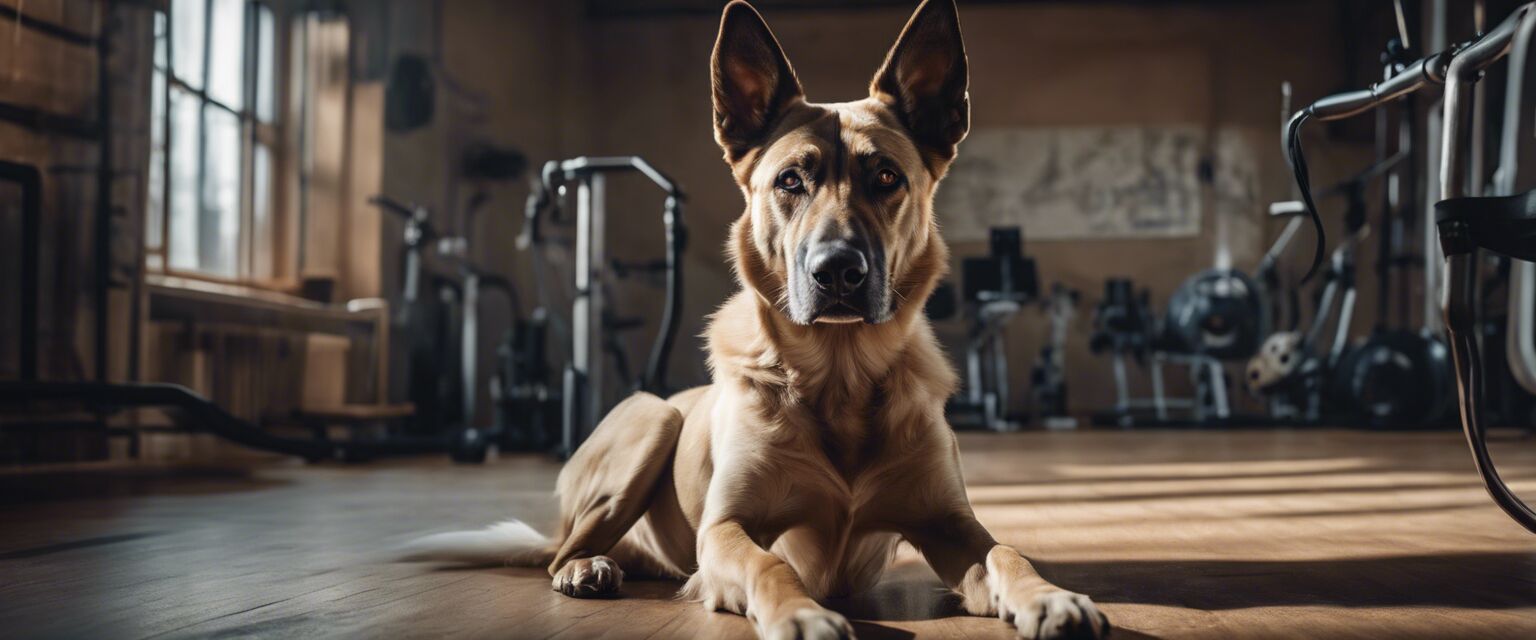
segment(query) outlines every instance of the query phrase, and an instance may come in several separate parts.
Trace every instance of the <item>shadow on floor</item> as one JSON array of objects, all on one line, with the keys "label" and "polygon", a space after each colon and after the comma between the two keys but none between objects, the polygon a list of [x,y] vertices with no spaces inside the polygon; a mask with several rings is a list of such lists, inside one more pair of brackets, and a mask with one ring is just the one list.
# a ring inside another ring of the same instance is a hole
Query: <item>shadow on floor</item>
[{"label": "shadow on floor", "polygon": [[1274,471],[1258,473],[1200,474],[1174,475],[1098,475],[1031,477],[1022,477],[1017,480],[995,480],[977,481],[967,478],[967,488],[983,488],[1019,486],[1079,485],[1103,483],[1130,483],[1147,482],[1155,484],[1162,483],[1241,480],[1279,478],[1298,478],[1348,474],[1362,474],[1386,472],[1425,472],[1442,471],[1437,469],[1392,468],[1384,466],[1373,465],[1338,469],[1322,469],[1291,471]]},{"label": "shadow on floor", "polygon": [[[1278,606],[1385,607],[1433,607],[1504,610],[1536,606],[1536,553],[1480,553],[1388,556],[1333,560],[1157,560],[1066,562],[1034,561],[1045,577],[1064,588],[1087,594],[1099,603],[1167,606],[1209,611]],[[892,567],[882,581],[868,592],[826,603],[856,621],[860,638],[911,638],[908,632],[879,624],[883,622],[921,621],[966,616],[958,599],[921,562],[903,561]],[[674,603],[681,581],[630,580],[625,585],[622,598]],[[548,580],[541,569],[498,569],[517,579]],[[1116,638],[1150,637],[1125,629],[1116,629]]]},{"label": "shadow on floor", "polygon": [[1045,576],[1063,587],[1086,593],[1101,602],[1163,605],[1208,610],[1294,605],[1320,605],[1350,607],[1402,607],[1431,606],[1477,609],[1508,609],[1536,606],[1536,552],[1388,556],[1354,559],[1281,561],[1233,560],[1102,561],[1086,562],[1035,562]]},{"label": "shadow on floor", "polygon": [[[1476,481],[1401,486],[1391,485],[1372,485],[1305,487],[1281,487],[1258,489],[1232,489],[1217,487],[1169,492],[1092,495],[1066,495],[1036,496],[1021,498],[1002,496],[972,496],[970,502],[977,506],[1004,506],[1037,504],[1122,502],[1167,500],[1174,501],[1192,498],[1228,498],[1340,493],[1400,493],[1410,491],[1426,491],[1482,489],[1484,485]],[[1507,474],[1504,479],[1511,482],[1532,477],[1525,474]]]},{"label": "shadow on floor", "polygon": [[111,499],[157,495],[195,496],[263,490],[285,485],[290,482],[258,475],[253,468],[231,467],[145,467],[98,469],[65,469],[0,475],[0,505],[13,505],[84,499]]},{"label": "shadow on floor", "polygon": [[99,536],[74,540],[63,542],[8,551],[0,554],[0,561],[24,559],[46,556],[51,554],[96,547],[100,547],[158,536],[164,532],[140,532],[133,533]]}]

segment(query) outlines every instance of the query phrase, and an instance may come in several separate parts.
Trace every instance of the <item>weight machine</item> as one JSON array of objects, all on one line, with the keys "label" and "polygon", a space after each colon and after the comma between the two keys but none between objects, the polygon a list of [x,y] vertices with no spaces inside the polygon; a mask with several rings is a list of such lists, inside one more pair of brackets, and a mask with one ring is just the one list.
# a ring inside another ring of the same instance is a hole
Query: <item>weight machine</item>
[{"label": "weight machine", "polygon": [[[1495,503],[1522,526],[1536,533],[1536,513],[1501,479],[1488,450],[1484,405],[1487,382],[1478,335],[1478,304],[1479,254],[1483,249],[1527,263],[1536,259],[1536,193],[1512,194],[1520,117],[1522,80],[1536,21],[1535,3],[1520,6],[1498,25],[1477,38],[1416,60],[1370,88],[1326,97],[1297,112],[1286,132],[1287,154],[1309,210],[1315,213],[1307,183],[1307,168],[1298,142],[1301,125],[1309,119],[1338,120],[1370,111],[1431,85],[1445,84],[1438,170],[1441,199],[1433,208],[1443,261],[1425,277],[1432,284],[1444,283],[1439,303],[1456,382],[1456,399],[1463,428],[1476,468]],[[1481,138],[1467,135],[1464,126],[1475,125],[1481,111],[1468,95],[1485,70],[1507,55],[1512,58],[1506,112],[1516,116],[1505,122],[1494,196],[1481,196],[1480,162],[1467,162],[1481,156]],[[1536,391],[1536,350],[1526,349],[1536,325],[1536,310],[1526,289],[1531,281],[1527,272],[1512,289],[1507,351],[1514,376],[1529,393]],[[1427,295],[1426,307],[1434,306],[1433,298]]]},{"label": "weight machine", "polygon": [[[1123,427],[1222,424],[1239,421],[1232,411],[1225,361],[1245,359],[1258,350],[1260,338],[1267,331],[1268,310],[1262,299],[1263,288],[1252,277],[1232,268],[1212,268],[1189,277],[1175,290],[1161,318],[1153,312],[1148,291],[1136,293],[1129,279],[1111,279],[1106,282],[1104,298],[1096,311],[1094,332],[1090,338],[1091,351],[1111,354],[1116,390],[1116,405],[1093,416],[1095,424]],[[1168,397],[1164,384],[1163,367],[1169,365],[1186,367],[1195,393],[1186,398]],[[1151,398],[1135,398],[1130,395],[1126,356],[1147,366],[1152,388]],[[1242,417],[1240,422],[1253,423],[1252,417]],[[1175,417],[1174,410],[1185,412]]]},{"label": "weight machine", "polygon": [[1076,316],[1079,292],[1060,283],[1054,283],[1051,289],[1051,294],[1043,299],[1042,308],[1048,317],[1050,329],[1049,340],[1041,349],[1035,365],[1031,372],[1031,386],[1033,405],[1042,425],[1049,429],[1075,429],[1078,421],[1069,414],[1066,374],[1066,342],[1071,323]]},{"label": "weight machine", "polygon": [[1009,321],[1038,295],[1038,281],[1034,260],[1023,255],[1022,233],[1020,227],[996,227],[989,230],[990,252],[987,256],[965,258],[962,262],[962,295],[971,316],[971,325],[967,333],[965,390],[947,403],[946,413],[951,423],[958,427],[977,427],[997,431],[1017,431],[1021,426],[1023,417],[1009,412],[1010,378],[1006,352],[1005,331]]},{"label": "weight machine", "polygon": [[[476,267],[469,260],[469,243],[465,236],[445,236],[432,223],[430,210],[419,205],[402,203],[384,195],[373,195],[368,202],[383,211],[398,216],[404,221],[401,306],[393,320],[395,335],[405,335],[407,391],[415,411],[410,421],[413,435],[438,435],[445,439],[454,458],[462,462],[483,462],[490,443],[497,438],[501,425],[492,426],[480,418],[476,394],[480,337],[479,312],[486,293],[500,293],[515,324],[521,316],[521,303],[509,280]],[[456,265],[457,274],[447,275],[426,269],[426,248],[433,247],[436,255]]]},{"label": "weight machine", "polygon": [[[534,249],[545,242],[540,225],[546,215],[552,221],[561,221],[562,202],[570,187],[575,186],[574,290],[569,321],[569,361],[562,374],[560,455],[572,455],[610,405],[604,361],[598,350],[606,350],[620,369],[627,366],[613,332],[639,324],[613,315],[603,284],[604,275],[623,268],[607,258],[607,177],[617,174],[636,173],[645,177],[666,194],[662,216],[666,246],[664,260],[656,267],[665,273],[665,296],[661,318],[638,389],[665,396],[669,391],[666,380],[669,356],[676,339],[682,302],[682,259],[687,239],[682,208],[684,193],[675,182],[638,156],[580,157],[546,163],[526,207],[523,233],[518,240],[519,248]],[[545,294],[545,263],[539,251],[533,251],[534,275],[540,286],[541,304],[548,310],[550,303]]]}]

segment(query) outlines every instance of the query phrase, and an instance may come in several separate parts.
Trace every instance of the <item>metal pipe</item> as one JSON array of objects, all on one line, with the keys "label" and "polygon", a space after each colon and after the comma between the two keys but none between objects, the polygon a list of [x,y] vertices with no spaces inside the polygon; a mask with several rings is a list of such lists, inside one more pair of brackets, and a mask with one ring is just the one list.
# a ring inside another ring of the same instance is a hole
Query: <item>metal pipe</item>
[{"label": "metal pipe", "polygon": [[[1168,417],[1168,405],[1162,375],[1162,357],[1154,355],[1152,359],[1151,378],[1153,388],[1155,416],[1160,421],[1166,421]],[[1193,406],[1199,406],[1196,402]]]},{"label": "metal pipe", "polygon": [[[1457,376],[1458,398],[1464,434],[1472,451],[1475,465],[1495,503],[1522,526],[1536,534],[1536,514],[1509,489],[1497,472],[1487,448],[1482,404],[1486,386],[1477,337],[1476,303],[1478,252],[1463,222],[1452,221],[1439,229],[1446,256],[1441,308]],[[1465,92],[1487,67],[1509,53],[1518,26],[1528,18],[1532,5],[1526,4],[1517,9],[1497,27],[1465,49],[1452,63],[1448,70],[1444,109],[1444,132],[1441,159],[1441,187],[1445,198],[1465,197],[1466,168],[1462,158],[1464,140],[1460,134],[1461,121],[1470,115]]]},{"label": "metal pipe", "polygon": [[1463,157],[1462,122],[1472,120],[1472,102],[1465,94],[1479,77],[1481,72],[1508,53],[1518,26],[1526,17],[1533,5],[1527,4],[1518,8],[1486,35],[1468,45],[1454,56],[1446,70],[1440,176],[1442,200],[1470,195],[1467,186],[1469,172]]},{"label": "metal pipe", "polygon": [[[1476,82],[1473,86],[1473,94],[1470,124],[1468,175],[1466,187],[1470,196],[1483,196],[1484,166],[1484,152],[1486,132],[1486,83]],[[1481,35],[1486,27],[1486,11],[1485,0],[1475,0],[1473,7],[1475,32]]]},{"label": "metal pipe", "polygon": [[1497,471],[1486,444],[1487,433],[1481,407],[1486,385],[1475,329],[1474,307],[1477,257],[1475,252],[1447,256],[1446,305],[1446,318],[1452,356],[1457,375],[1458,397],[1465,437],[1473,454],[1474,464],[1494,502],[1509,516],[1528,530],[1536,534],[1536,513],[1509,489]]},{"label": "metal pipe", "polygon": [[[603,408],[601,362],[598,352],[603,345],[601,270],[606,268],[603,246],[604,184],[606,174],[632,171],[642,174],[667,194],[662,217],[666,236],[667,285],[663,314],[640,387],[654,393],[665,394],[667,363],[678,332],[682,290],[682,260],[687,237],[682,212],[683,192],[673,180],[641,158],[634,156],[612,157],[581,157],[545,163],[539,184],[528,199],[523,230],[518,239],[518,247],[528,249],[539,243],[538,226],[541,215],[555,202],[555,193],[566,183],[576,182],[578,200],[575,265],[576,295],[572,307],[572,362],[565,374],[564,425],[563,447],[569,456],[591,422]],[[533,257],[536,270],[539,266],[539,257]]]},{"label": "metal pipe", "polygon": [[1457,54],[1454,49],[1430,55],[1410,63],[1394,75],[1365,89],[1326,96],[1312,103],[1306,110],[1313,118],[1323,121],[1345,119],[1374,109],[1385,103],[1401,98],[1426,86],[1444,82],[1447,66]]},{"label": "metal pipe", "polygon": [[[1299,111],[1288,121],[1283,138],[1286,158],[1293,166],[1299,186],[1304,185],[1307,180],[1305,164],[1300,155],[1300,127],[1308,118],[1324,121],[1348,118],[1374,109],[1386,103],[1403,97],[1428,85],[1443,81],[1445,70],[1458,51],[1448,49],[1425,57],[1403,66],[1401,70],[1366,89],[1325,96]],[[1303,187],[1301,196],[1312,218],[1317,234],[1313,263],[1302,281],[1303,285],[1322,263],[1325,249],[1324,229],[1315,207],[1310,187]],[[1433,243],[1433,235],[1425,237],[1426,249]]]},{"label": "metal pipe", "polygon": [[668,277],[662,317],[640,385],[642,389],[660,394],[667,392],[666,377],[670,355],[676,340],[682,304],[682,259],[688,241],[682,206],[686,196],[676,182],[639,156],[593,157],[584,156],[560,161],[549,161],[543,167],[541,184],[530,197],[526,207],[524,229],[518,239],[518,246],[525,249],[538,242],[538,224],[541,213],[552,201],[551,193],[565,182],[579,181],[584,183],[592,177],[606,173],[632,171],[640,173],[667,193],[663,211],[663,222],[667,249],[665,259]]},{"label": "metal pipe", "polygon": [[[1511,271],[1508,286],[1506,360],[1513,376],[1521,387],[1530,393],[1536,394],[1536,263],[1511,258]],[[1499,164],[1493,179],[1494,196],[1506,196],[1514,193],[1518,169],[1519,146],[1523,116],[1524,79],[1529,61],[1530,42],[1536,30],[1536,11],[1532,11],[1519,24],[1510,49]]]},{"label": "metal pipe", "polygon": [[1348,344],[1348,336],[1356,302],[1357,292],[1353,284],[1346,285],[1340,308],[1339,318],[1327,360],[1327,365],[1330,370],[1334,369],[1342,357],[1345,349]]},{"label": "metal pipe", "polygon": [[461,354],[460,359],[462,383],[461,401],[463,428],[474,429],[480,426],[476,418],[477,409],[478,343],[478,312],[480,300],[480,275],[471,269],[467,269],[465,275],[463,285],[462,310],[460,344]]},{"label": "metal pipe", "polygon": [[[591,417],[595,414],[596,403],[587,399],[586,395],[593,395],[601,383],[594,374],[594,347],[601,342],[593,340],[594,325],[602,321],[594,312],[594,286],[592,213],[593,185],[584,179],[577,187],[577,222],[575,260],[575,297],[572,304],[572,340],[570,369],[582,386],[584,394],[568,394],[565,401],[574,420],[566,426],[569,440],[578,445],[583,438]],[[574,453],[572,448],[567,454]]]},{"label": "metal pipe", "polygon": [[586,295],[589,301],[589,319],[592,332],[588,349],[589,358],[587,376],[588,404],[586,430],[593,428],[606,408],[605,364],[600,354],[608,344],[608,328],[605,321],[610,316],[608,295],[603,278],[608,268],[606,204],[607,200],[606,173],[590,173],[582,184],[588,188],[587,210],[589,239],[588,260],[582,267],[589,270]]},{"label": "metal pipe", "polygon": [[[1440,331],[1442,323],[1435,292],[1439,290],[1439,278],[1443,257],[1437,240],[1436,219],[1434,204],[1442,199],[1439,181],[1432,178],[1440,170],[1443,103],[1433,99],[1426,110],[1425,134],[1424,179],[1420,216],[1420,236],[1422,280],[1421,313],[1421,325],[1426,332]],[[1431,0],[1427,26],[1428,50],[1443,50],[1448,46],[1447,29],[1448,0]],[[1409,288],[1405,282],[1404,291]]]},{"label": "metal pipe", "polygon": [[1117,351],[1112,354],[1112,368],[1116,394],[1116,413],[1121,414],[1129,413],[1130,403],[1127,374],[1123,356]]}]

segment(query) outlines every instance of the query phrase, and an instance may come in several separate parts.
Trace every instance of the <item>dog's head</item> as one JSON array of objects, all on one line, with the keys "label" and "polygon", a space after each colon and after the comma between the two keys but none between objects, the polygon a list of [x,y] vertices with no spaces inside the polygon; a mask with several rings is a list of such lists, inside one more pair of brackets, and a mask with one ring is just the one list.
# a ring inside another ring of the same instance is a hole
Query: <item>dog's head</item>
[{"label": "dog's head", "polygon": [[953,0],[926,0],[915,12],[871,82],[868,98],[851,103],[808,104],[792,67],[766,23],[751,6],[738,0],[725,8],[712,60],[715,136],[747,201],[746,211],[733,227],[731,247],[740,279],[793,323],[882,323],[904,308],[919,308],[947,266],[947,251],[938,236],[932,209],[933,194],[969,127],[967,63]]}]

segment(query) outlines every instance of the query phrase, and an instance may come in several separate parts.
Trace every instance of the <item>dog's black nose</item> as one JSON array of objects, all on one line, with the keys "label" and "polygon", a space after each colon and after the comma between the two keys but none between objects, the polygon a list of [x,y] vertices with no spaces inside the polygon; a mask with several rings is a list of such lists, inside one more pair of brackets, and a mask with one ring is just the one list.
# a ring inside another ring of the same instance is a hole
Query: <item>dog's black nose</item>
[{"label": "dog's black nose", "polygon": [[831,295],[841,297],[857,291],[864,283],[869,270],[868,261],[863,253],[845,243],[837,242],[823,245],[808,256],[807,266],[818,289]]}]

